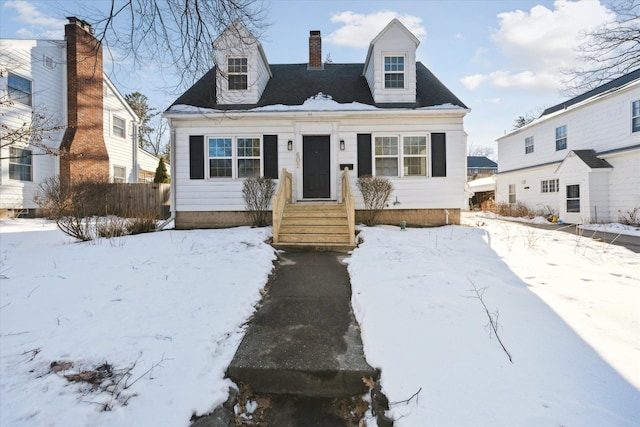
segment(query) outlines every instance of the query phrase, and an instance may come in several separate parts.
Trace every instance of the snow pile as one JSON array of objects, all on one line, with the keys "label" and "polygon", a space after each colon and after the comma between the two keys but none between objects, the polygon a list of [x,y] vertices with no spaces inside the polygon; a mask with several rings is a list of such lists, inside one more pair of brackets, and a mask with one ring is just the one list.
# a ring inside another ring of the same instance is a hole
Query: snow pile
[{"label": "snow pile", "polygon": [[[396,426],[638,426],[640,419],[640,324],[636,310],[640,301],[640,254],[573,234],[531,228],[521,224],[474,217],[469,221],[480,228],[458,226],[403,230],[388,226],[362,228],[363,243],[346,260],[352,280],[352,306],[361,325],[367,360],[382,371],[382,388],[392,403],[412,399],[391,406]],[[263,241],[270,237],[270,228],[237,228],[222,230],[169,231],[75,244],[45,220],[0,221],[0,426],[187,426],[192,413],[204,414],[226,400],[230,382],[223,375],[242,337],[242,324],[250,317],[271,270],[275,251]],[[129,374],[119,397],[67,379],[79,377],[92,370],[105,376],[111,372]],[[256,405],[249,402],[240,408],[250,416]],[[111,411],[101,411],[109,402]]]},{"label": "snow pile", "polygon": [[[242,228],[223,230],[170,231],[74,244],[51,223],[31,221],[2,221],[1,225],[0,304],[0,426],[139,426],[146,425],[185,426],[193,413],[206,413],[226,399],[230,381],[224,380],[224,373],[242,337],[242,325],[252,313],[272,267],[275,251],[263,242],[270,237],[270,229]],[[107,392],[90,392],[86,385],[68,382],[63,376],[93,369],[104,364],[112,366],[114,371],[131,369],[127,381],[130,385],[118,398]],[[51,362],[73,362],[73,370],[50,373]],[[100,412],[107,405],[112,406],[110,411]]]},{"label": "snow pile", "polygon": [[579,226],[579,228],[585,230],[603,232],[615,234],[621,234],[635,236],[640,236],[640,227],[636,226],[629,225],[617,223],[611,223],[607,224],[584,224]]},{"label": "snow pile", "polygon": [[[548,426],[569,425],[592,426],[634,426],[640,419],[639,394],[640,325],[636,314],[640,299],[640,256],[620,247],[598,244],[586,238],[579,241],[571,234],[535,229],[518,224],[488,220],[483,229],[457,226],[402,231],[395,227],[364,228],[360,235],[364,241],[348,261],[352,284],[352,304],[361,326],[366,357],[372,366],[381,368],[383,390],[391,402],[401,402],[420,392],[407,403],[392,405],[391,413],[398,426]],[[499,341],[491,327],[491,321],[497,328]]]}]

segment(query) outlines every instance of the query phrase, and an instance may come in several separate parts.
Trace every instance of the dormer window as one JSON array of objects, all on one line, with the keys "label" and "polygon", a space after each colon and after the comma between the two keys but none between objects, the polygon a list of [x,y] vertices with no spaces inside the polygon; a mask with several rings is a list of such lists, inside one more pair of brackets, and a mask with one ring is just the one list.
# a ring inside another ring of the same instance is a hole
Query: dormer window
[{"label": "dormer window", "polygon": [[404,56],[384,56],[384,84],[385,89],[403,89],[405,86],[405,60]]},{"label": "dormer window", "polygon": [[233,58],[228,58],[228,90],[247,90],[248,86],[248,77],[247,58],[237,57]]}]

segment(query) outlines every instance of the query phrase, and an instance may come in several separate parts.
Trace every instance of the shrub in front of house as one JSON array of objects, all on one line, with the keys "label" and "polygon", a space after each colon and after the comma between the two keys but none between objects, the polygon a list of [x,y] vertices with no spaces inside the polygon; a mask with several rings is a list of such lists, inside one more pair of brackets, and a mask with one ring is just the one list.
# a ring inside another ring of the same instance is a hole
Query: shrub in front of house
[{"label": "shrub in front of house", "polygon": [[367,226],[372,226],[376,225],[378,217],[386,205],[389,198],[393,190],[393,186],[390,180],[386,178],[377,176],[363,176],[358,178],[357,185],[363,197],[365,207],[364,216],[364,221]]},{"label": "shrub in front of house", "polygon": [[256,178],[251,177],[244,180],[242,192],[248,214],[253,226],[260,227],[268,225],[269,210],[269,206],[276,190],[276,181],[272,179],[263,177]]}]

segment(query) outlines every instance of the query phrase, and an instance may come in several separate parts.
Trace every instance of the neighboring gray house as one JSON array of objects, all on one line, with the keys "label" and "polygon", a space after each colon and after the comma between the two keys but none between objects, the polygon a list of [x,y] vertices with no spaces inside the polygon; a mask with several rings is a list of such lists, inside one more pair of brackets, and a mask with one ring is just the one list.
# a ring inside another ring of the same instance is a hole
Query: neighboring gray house
[{"label": "neighboring gray house", "polygon": [[488,177],[493,175],[497,173],[498,166],[497,163],[484,156],[467,156],[467,180],[474,180],[479,178]]}]

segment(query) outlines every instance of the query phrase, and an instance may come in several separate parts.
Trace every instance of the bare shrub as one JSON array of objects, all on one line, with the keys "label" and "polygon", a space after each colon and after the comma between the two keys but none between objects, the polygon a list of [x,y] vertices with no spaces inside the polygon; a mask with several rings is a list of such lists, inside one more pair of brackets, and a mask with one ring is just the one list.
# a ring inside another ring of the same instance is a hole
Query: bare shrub
[{"label": "bare shrub", "polygon": [[46,217],[57,220],[69,212],[71,205],[71,201],[69,197],[68,191],[64,191],[58,175],[46,178],[39,184],[38,189],[34,197],[34,202],[43,210]]},{"label": "bare shrub", "polygon": [[127,232],[132,235],[153,232],[156,230],[157,222],[157,216],[152,210],[148,210],[139,213],[134,216],[129,222],[127,226]]},{"label": "bare shrub", "polygon": [[625,225],[636,226],[640,226],[640,206],[637,206],[634,208],[626,211],[618,210],[619,217],[618,222]]},{"label": "bare shrub", "polygon": [[120,237],[124,236],[128,234],[128,220],[115,216],[108,216],[110,217],[103,218],[99,221],[96,221],[96,233],[98,237],[109,238]]},{"label": "bare shrub", "polygon": [[496,203],[493,208],[493,212],[500,216],[513,217],[521,217],[532,218],[536,215],[527,206],[520,202],[513,204],[503,202],[501,203]]},{"label": "bare shrub", "polygon": [[559,215],[558,210],[553,208],[549,205],[545,205],[544,208],[541,209],[536,212],[536,216],[540,216],[545,218],[546,219],[551,222],[554,218],[558,219]]},{"label": "bare shrub", "polygon": [[358,178],[357,185],[363,197],[365,206],[364,217],[365,224],[368,226],[374,226],[381,212],[384,208],[393,190],[393,185],[387,178],[375,176],[363,176]]},{"label": "bare shrub", "polygon": [[56,224],[61,231],[67,235],[81,241],[89,241],[94,240],[96,236],[95,231],[95,227],[93,227],[90,219],[85,219],[81,217],[72,215],[66,215],[56,220]]},{"label": "bare shrub", "polygon": [[249,217],[253,226],[261,227],[268,225],[268,209],[272,198],[275,192],[276,188],[275,180],[263,177],[256,178],[251,177],[244,180],[242,192]]}]

